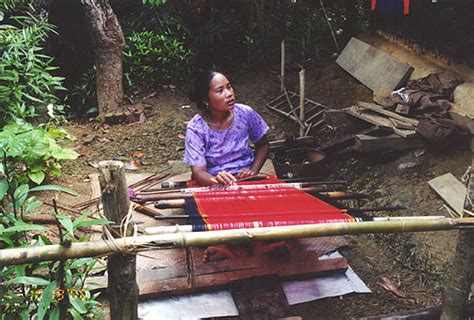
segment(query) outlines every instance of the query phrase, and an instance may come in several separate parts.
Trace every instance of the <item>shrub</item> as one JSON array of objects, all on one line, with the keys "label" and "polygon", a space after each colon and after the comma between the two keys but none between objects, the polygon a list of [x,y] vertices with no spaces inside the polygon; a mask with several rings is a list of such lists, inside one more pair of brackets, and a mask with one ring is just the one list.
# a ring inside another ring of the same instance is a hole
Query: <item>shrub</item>
[{"label": "shrub", "polygon": [[124,72],[126,91],[136,93],[142,89],[146,89],[158,85],[169,84],[180,79],[189,73],[192,57],[192,53],[184,47],[183,42],[180,41],[167,34],[157,34],[151,31],[143,31],[131,34],[126,40],[127,45],[124,51]]},{"label": "shrub", "polygon": [[16,25],[9,25],[3,24],[0,34],[0,125],[14,118],[27,119],[35,117],[41,112],[46,113],[46,105],[52,105],[58,111],[62,111],[63,107],[59,104],[59,100],[54,94],[56,90],[65,90],[62,84],[63,78],[54,76],[50,73],[57,68],[52,65],[52,58],[42,53],[42,46],[49,32],[53,32],[53,27],[42,19],[38,18],[27,12],[24,16],[11,17],[11,21]]},{"label": "shrub", "polygon": [[[60,174],[61,162],[65,160],[72,160],[78,158],[78,153],[70,149],[64,148],[57,144],[56,139],[73,139],[64,129],[55,127],[39,126],[35,127],[28,123],[18,119],[17,121],[4,126],[0,133],[0,146],[3,159],[7,164],[11,171],[15,171],[14,180],[10,181],[15,187],[21,184],[25,184],[30,180],[37,184],[42,183],[47,176],[57,176]],[[3,166],[1,166],[0,174],[5,174]]]}]

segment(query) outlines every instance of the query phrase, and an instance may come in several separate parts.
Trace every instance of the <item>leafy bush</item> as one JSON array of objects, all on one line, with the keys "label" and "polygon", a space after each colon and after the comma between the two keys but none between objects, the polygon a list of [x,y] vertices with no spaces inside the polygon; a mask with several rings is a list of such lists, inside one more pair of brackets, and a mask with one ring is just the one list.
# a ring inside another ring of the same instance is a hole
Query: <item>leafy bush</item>
[{"label": "leafy bush", "polygon": [[50,73],[57,68],[52,65],[52,58],[42,53],[42,46],[49,32],[53,32],[53,26],[27,12],[24,16],[11,17],[12,25],[3,24],[0,34],[0,125],[14,118],[28,119],[38,116],[39,111],[45,113],[47,104],[54,106],[56,112],[61,111],[63,107],[59,104],[59,100],[54,94],[56,90],[64,90],[62,84],[63,78],[54,76]]},{"label": "leafy bush", "polygon": [[[73,139],[63,128],[41,126],[35,127],[21,120],[17,120],[17,122],[11,123],[3,127],[0,133],[0,147],[2,151],[3,159],[7,164],[11,170],[15,172],[10,182],[16,187],[21,184],[26,184],[30,180],[37,184],[42,183],[47,176],[58,176],[60,173],[60,163],[64,160],[72,160],[78,158],[78,153],[70,149],[64,148],[57,144],[56,140]],[[0,174],[5,175],[3,165],[0,169]]]},{"label": "leafy bush", "polygon": [[124,72],[126,91],[130,91],[136,93],[143,89],[163,84],[169,84],[185,76],[189,71],[192,57],[192,53],[184,47],[183,42],[180,41],[167,34],[157,34],[151,31],[142,31],[130,35],[126,40],[127,45],[124,51],[124,55],[125,61],[124,66],[125,72]]},{"label": "leafy bush", "polygon": [[[84,289],[85,279],[97,263],[97,258],[83,258],[63,261],[57,263],[46,262],[8,266],[0,266],[0,313],[3,319],[65,319],[68,314],[67,318],[80,319],[99,319],[104,315],[96,309],[99,304],[96,300],[98,294],[93,295]],[[9,190],[0,194],[3,209],[3,213],[0,217],[0,249],[35,245],[40,246],[53,244],[43,232],[49,230],[43,226],[22,221],[23,213],[31,213],[43,203],[29,194],[35,191],[52,190],[73,193],[73,191],[57,186],[41,186],[30,189],[27,184],[21,185],[17,189],[12,190],[5,186],[6,179],[2,178],[1,183],[1,191]],[[75,236],[75,232],[78,228],[90,226],[96,224],[107,224],[106,220],[88,220],[89,212],[83,214],[73,221],[67,216],[53,212],[59,224],[58,231],[60,243],[65,246],[72,241],[87,241],[88,234],[79,239]],[[3,161],[3,167],[7,167],[7,163]]]}]

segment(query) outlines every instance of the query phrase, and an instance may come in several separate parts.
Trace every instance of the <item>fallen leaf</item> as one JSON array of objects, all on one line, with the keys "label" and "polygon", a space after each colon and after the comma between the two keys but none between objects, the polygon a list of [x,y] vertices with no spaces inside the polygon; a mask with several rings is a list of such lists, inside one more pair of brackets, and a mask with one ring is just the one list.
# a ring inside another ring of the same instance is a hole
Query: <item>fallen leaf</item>
[{"label": "fallen leaf", "polygon": [[143,153],[141,150],[136,150],[133,155],[134,158],[142,158],[144,154]]},{"label": "fallen leaf", "polygon": [[179,135],[178,133],[178,138],[181,139],[185,139],[185,135],[181,133]]},{"label": "fallen leaf", "polygon": [[406,297],[406,293],[397,286],[393,281],[386,277],[382,276],[380,279],[382,280],[379,283],[380,286],[388,291],[390,291],[399,297],[404,298]]},{"label": "fallen leaf", "polygon": [[105,137],[101,137],[97,139],[99,142],[103,143],[107,143],[113,141],[110,139]]},{"label": "fallen leaf", "polygon": [[90,150],[86,149],[85,149],[81,151],[80,154],[81,156],[85,157],[89,157],[91,153]]},{"label": "fallen leaf", "polygon": [[132,171],[136,170],[140,170],[142,166],[139,161],[135,160],[131,160],[125,167],[126,170],[130,170]]},{"label": "fallen leaf", "polygon": [[141,113],[139,117],[139,118],[138,122],[140,123],[144,123],[146,120],[147,119],[145,113]]}]

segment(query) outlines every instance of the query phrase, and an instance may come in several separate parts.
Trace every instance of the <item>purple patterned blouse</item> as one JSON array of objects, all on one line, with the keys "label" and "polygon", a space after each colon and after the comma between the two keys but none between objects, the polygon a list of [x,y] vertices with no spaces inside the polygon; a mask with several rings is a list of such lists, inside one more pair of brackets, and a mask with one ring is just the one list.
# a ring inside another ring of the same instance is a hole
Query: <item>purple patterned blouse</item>
[{"label": "purple patterned blouse", "polygon": [[206,167],[209,173],[216,176],[220,171],[225,171],[235,175],[243,169],[249,169],[253,163],[254,157],[253,153],[249,145],[249,140],[253,143],[257,142],[268,132],[269,128],[261,116],[250,107],[242,104],[235,104],[233,109],[234,115],[233,123],[227,128],[223,130],[218,130],[211,128],[203,118],[197,113],[188,124],[186,130],[185,151],[183,161],[191,166],[199,166]]}]

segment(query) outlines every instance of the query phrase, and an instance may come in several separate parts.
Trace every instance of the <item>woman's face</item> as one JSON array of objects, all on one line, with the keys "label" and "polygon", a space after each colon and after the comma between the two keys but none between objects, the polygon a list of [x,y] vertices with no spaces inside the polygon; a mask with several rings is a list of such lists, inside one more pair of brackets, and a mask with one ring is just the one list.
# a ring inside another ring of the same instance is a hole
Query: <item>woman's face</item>
[{"label": "woman's face", "polygon": [[228,111],[233,109],[235,101],[234,91],[228,79],[224,75],[220,73],[216,73],[212,79],[209,86],[209,93],[208,95],[209,99],[208,103],[210,111]]}]

